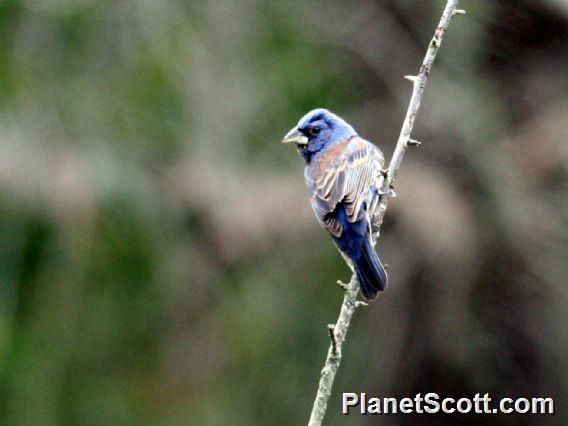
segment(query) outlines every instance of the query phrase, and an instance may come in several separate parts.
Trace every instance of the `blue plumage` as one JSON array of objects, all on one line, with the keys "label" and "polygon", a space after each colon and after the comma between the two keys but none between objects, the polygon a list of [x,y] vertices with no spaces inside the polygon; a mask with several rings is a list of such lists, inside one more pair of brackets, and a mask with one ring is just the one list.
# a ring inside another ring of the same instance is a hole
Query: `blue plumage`
[{"label": "blue plumage", "polygon": [[387,280],[386,273],[378,257],[371,244],[369,236],[369,225],[366,217],[351,224],[347,218],[344,207],[340,205],[336,209],[336,214],[339,221],[342,226],[343,231],[340,237],[331,236],[337,246],[350,260],[357,275],[363,296],[367,299],[374,299],[378,291],[382,291],[385,289]]},{"label": "blue plumage", "polygon": [[387,275],[371,244],[370,228],[367,207],[376,189],[384,159],[380,150],[369,142],[359,137],[353,128],[341,118],[325,109],[316,109],[307,114],[284,138],[283,143],[295,143],[306,165],[304,174],[312,207],[320,224],[329,231],[334,242],[355,272],[359,282],[362,295],[367,299],[373,299],[378,292],[386,289]]}]

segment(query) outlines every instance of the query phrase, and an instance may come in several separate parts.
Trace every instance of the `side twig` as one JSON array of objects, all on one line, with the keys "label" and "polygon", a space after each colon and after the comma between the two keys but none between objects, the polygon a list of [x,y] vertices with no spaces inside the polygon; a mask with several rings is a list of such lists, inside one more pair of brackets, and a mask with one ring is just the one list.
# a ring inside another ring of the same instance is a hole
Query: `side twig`
[{"label": "side twig", "polygon": [[[382,186],[377,197],[371,204],[373,242],[376,243],[387,206],[389,196],[393,195],[392,188],[405,153],[408,147],[421,145],[419,141],[410,138],[414,123],[421,101],[425,86],[435,58],[447,30],[454,16],[465,14],[463,10],[456,9],[458,0],[448,0],[439,24],[430,43],[419,72],[417,76],[405,76],[405,78],[413,82],[413,91],[402,128],[388,169],[384,174]],[[354,274],[348,284],[338,282],[344,291],[344,297],[337,323],[328,325],[331,342],[321,376],[318,389],[309,421],[309,426],[321,425],[326,411],[335,375],[340,365],[342,348],[353,315],[357,308],[367,304],[357,300],[359,285]]]}]

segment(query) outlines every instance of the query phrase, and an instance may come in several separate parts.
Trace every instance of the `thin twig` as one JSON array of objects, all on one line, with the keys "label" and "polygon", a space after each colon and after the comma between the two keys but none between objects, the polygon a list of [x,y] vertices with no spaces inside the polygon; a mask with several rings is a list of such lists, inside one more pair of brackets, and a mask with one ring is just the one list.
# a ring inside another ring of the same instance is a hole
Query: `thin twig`
[{"label": "thin twig", "polygon": [[[401,162],[408,147],[419,146],[420,142],[410,138],[417,112],[420,106],[423,93],[435,57],[453,17],[457,15],[464,15],[465,11],[456,9],[458,0],[448,0],[439,24],[430,43],[418,75],[414,76],[405,76],[405,78],[413,82],[413,91],[402,128],[388,170],[384,175],[381,188],[375,200],[371,204],[373,243],[376,243],[387,205]],[[345,290],[343,302],[337,322],[333,325],[328,325],[331,342],[321,376],[318,389],[309,421],[309,426],[321,425],[326,411],[335,375],[340,365],[342,348],[353,315],[357,308],[365,304],[357,300],[359,285],[354,274],[348,284],[341,283],[341,287]]]}]

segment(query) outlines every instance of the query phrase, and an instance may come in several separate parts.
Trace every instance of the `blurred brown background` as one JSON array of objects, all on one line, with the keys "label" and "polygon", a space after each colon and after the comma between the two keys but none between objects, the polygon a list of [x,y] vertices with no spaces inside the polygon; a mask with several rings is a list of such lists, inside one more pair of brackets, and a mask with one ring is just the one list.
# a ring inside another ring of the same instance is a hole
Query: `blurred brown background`
[{"label": "blurred brown background", "polygon": [[[334,281],[350,277],[348,268],[314,218],[306,196],[302,162],[294,150],[279,144],[283,135],[307,110],[322,106],[341,114],[390,158],[412,89],[403,76],[417,71],[445,1],[184,1],[2,0],[0,4],[0,419],[1,425],[233,425],[302,424],[307,422],[328,342],[326,324],[335,321],[342,296]],[[422,148],[409,152],[400,171],[396,198],[391,201],[377,251],[389,266],[390,288],[369,307],[358,312],[348,336],[326,424],[566,424],[568,381],[567,239],[568,89],[568,3],[562,0],[490,1],[460,1],[469,14],[453,22],[433,70],[412,136],[424,142]],[[362,392],[375,395],[404,397],[427,391],[453,397],[490,393],[492,397],[555,397],[555,417],[507,416],[341,417],[340,392]]]}]

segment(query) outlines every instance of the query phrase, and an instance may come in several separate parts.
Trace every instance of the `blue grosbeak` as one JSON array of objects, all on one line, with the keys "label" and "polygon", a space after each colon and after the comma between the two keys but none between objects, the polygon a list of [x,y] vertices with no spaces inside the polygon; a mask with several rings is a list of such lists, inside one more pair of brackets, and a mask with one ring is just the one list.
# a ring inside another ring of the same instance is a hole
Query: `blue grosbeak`
[{"label": "blue grosbeak", "polygon": [[325,109],[315,109],[304,116],[299,122],[283,139],[282,143],[294,143],[305,162],[305,178],[312,207],[318,221],[331,235],[332,239],[347,262],[356,274],[363,297],[368,300],[374,299],[379,291],[383,291],[387,283],[386,272],[373,248],[371,241],[370,219],[368,215],[368,208],[374,196],[379,189],[379,179],[384,160],[382,153],[376,146],[358,136],[353,127],[336,115]]}]

